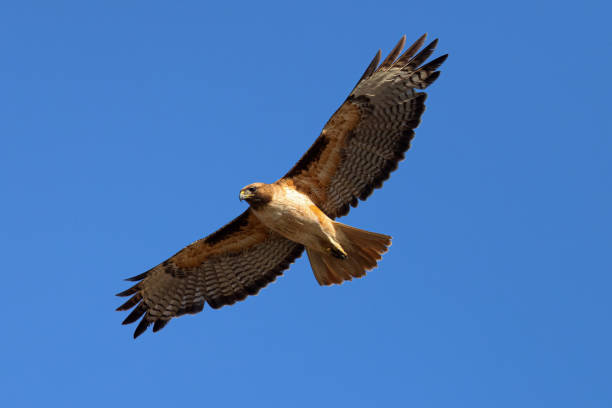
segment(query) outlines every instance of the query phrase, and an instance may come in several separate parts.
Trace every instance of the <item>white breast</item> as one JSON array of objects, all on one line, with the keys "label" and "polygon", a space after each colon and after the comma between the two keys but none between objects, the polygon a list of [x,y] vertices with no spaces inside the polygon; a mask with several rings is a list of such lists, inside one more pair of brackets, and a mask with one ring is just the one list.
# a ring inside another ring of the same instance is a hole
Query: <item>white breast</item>
[{"label": "white breast", "polygon": [[322,228],[326,226],[321,224],[320,216],[312,210],[317,207],[309,197],[291,188],[279,188],[275,193],[273,201],[253,212],[267,227],[295,242],[301,243],[307,246],[312,246],[319,242],[326,235]]}]

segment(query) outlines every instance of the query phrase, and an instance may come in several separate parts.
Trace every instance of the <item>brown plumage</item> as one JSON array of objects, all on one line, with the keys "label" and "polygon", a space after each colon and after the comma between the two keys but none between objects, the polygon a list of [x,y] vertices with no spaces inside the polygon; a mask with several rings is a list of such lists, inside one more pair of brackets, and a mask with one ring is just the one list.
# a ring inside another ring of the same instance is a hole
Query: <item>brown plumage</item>
[{"label": "brown plumage", "polygon": [[251,205],[243,214],[211,235],[195,242],[152,269],[128,280],[138,282],[117,296],[132,296],[116,310],[132,310],[123,323],[132,323],[140,319],[133,337],[139,336],[152,323],[154,333],[164,327],[170,319],[188,313],[199,313],[207,302],[214,309],[233,303],[256,293],[279,275],[306,250],[316,279],[322,285],[336,284],[361,276],[375,267],[390,244],[391,237],[354,228],[334,221],[366,198],[388,178],[409,147],[425,107],[426,94],[415,90],[424,89],[436,80],[440,73],[437,69],[447,59],[445,55],[422,65],[434,51],[437,39],[417,54],[425,40],[425,34],[403,53],[404,36],[381,65],[379,51],[349,96],[327,123],[313,145],[284,177],[272,184],[254,183],[242,189],[239,196]]}]

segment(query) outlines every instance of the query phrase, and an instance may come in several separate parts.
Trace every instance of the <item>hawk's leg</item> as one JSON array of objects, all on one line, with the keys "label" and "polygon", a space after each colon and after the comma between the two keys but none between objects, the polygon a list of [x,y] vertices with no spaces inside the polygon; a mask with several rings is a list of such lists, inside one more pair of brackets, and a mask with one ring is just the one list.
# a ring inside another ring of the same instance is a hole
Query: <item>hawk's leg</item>
[{"label": "hawk's leg", "polygon": [[347,253],[338,245],[339,246],[335,246],[327,248],[327,251],[333,256],[339,259],[343,260],[347,258]]}]

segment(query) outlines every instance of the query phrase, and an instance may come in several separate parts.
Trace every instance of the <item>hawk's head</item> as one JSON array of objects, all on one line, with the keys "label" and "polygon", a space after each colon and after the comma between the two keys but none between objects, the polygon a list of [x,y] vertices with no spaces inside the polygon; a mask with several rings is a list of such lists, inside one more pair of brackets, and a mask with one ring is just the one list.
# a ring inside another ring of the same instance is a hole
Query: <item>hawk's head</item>
[{"label": "hawk's head", "polygon": [[267,203],[272,199],[272,195],[270,190],[269,185],[262,183],[253,183],[243,188],[240,192],[239,199],[246,201],[250,205],[255,208],[259,207]]}]

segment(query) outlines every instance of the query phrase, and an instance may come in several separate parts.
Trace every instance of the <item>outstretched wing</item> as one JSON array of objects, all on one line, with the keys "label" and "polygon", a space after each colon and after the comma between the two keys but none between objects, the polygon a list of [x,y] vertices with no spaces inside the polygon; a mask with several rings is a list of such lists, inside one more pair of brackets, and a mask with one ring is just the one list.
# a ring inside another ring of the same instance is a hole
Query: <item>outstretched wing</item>
[{"label": "outstretched wing", "polygon": [[122,324],[130,324],[142,317],[134,333],[135,338],[141,334],[152,324],[154,333],[164,327],[170,319],[188,313],[194,314],[200,312],[207,302],[213,309],[234,303],[255,294],[282,273],[303,252],[303,246],[286,239],[265,227],[248,209],[233,221],[207,237],[191,244],[167,260],[143,274],[127,279],[139,282],[117,296],[133,296],[116,310],[128,310],[135,307]]},{"label": "outstretched wing", "polygon": [[446,58],[447,54],[422,65],[433,52],[437,43],[436,39],[418,53],[425,40],[424,34],[400,56],[405,40],[405,35],[383,62],[379,65],[381,55],[379,51],[347,99],[328,121],[317,140],[300,160],[282,179],[310,197],[330,218],[346,215],[351,206],[356,207],[359,199],[364,200],[388,178],[408,149],[425,107],[426,93],[415,90],[427,88],[441,74],[437,70]]}]

